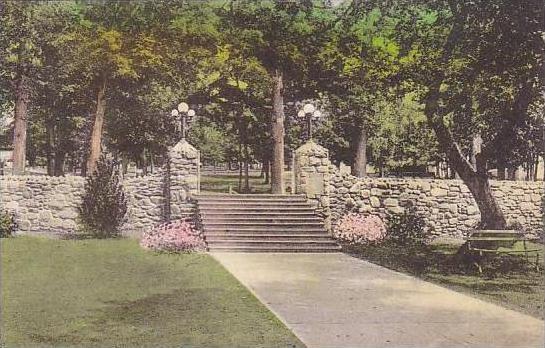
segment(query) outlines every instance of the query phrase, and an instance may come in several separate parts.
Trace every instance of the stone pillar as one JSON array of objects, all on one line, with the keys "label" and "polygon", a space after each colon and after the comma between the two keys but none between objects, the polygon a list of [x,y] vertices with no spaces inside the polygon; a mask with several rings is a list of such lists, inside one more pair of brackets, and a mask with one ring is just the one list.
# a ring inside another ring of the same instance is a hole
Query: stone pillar
[{"label": "stone pillar", "polygon": [[169,163],[166,172],[166,178],[165,186],[169,188],[165,190],[166,200],[165,200],[170,207],[166,207],[165,211],[169,212],[170,219],[178,219],[192,214],[192,205],[190,202],[191,195],[200,192],[200,152],[196,149],[184,139],[168,150]]},{"label": "stone pillar", "polygon": [[310,201],[316,205],[318,213],[323,217],[327,229],[330,230],[330,202],[329,195],[331,175],[333,174],[329,158],[329,154],[327,149],[311,140],[295,150],[295,164],[294,168],[295,176],[295,192],[298,194],[305,194]]}]

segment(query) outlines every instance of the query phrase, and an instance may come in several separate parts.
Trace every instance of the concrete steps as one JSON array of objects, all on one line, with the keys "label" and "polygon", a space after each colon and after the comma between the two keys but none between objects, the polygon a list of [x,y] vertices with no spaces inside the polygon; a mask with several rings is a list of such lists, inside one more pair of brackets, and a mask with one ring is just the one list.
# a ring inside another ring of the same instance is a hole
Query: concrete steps
[{"label": "concrete steps", "polygon": [[218,242],[227,240],[238,241],[238,240],[247,241],[251,242],[260,240],[261,241],[265,240],[280,241],[284,242],[285,241],[321,241],[325,240],[329,241],[329,236],[318,233],[312,234],[308,233],[304,234],[271,233],[262,233],[258,235],[254,234],[246,234],[240,233],[236,234],[222,233],[207,233],[206,238],[208,242]]},{"label": "concrete steps", "polygon": [[207,244],[210,251],[251,252],[333,252],[341,250],[338,244],[333,240],[325,229],[322,221],[316,214],[313,208],[306,200],[304,196],[296,195],[200,195],[196,197]]}]

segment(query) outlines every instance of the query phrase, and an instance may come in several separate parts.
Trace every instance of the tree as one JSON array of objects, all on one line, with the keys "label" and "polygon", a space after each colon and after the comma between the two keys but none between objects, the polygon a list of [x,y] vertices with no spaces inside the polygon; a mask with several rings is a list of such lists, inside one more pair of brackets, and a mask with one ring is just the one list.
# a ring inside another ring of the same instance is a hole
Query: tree
[{"label": "tree", "polygon": [[79,7],[71,2],[56,2],[43,4],[39,9],[39,15],[35,23],[35,27],[41,34],[36,41],[42,53],[42,67],[35,75],[32,103],[30,110],[32,117],[31,140],[28,145],[37,152],[46,155],[48,175],[63,175],[67,156],[71,160],[70,164],[73,168],[78,161],[75,155],[83,144],[78,140],[82,138],[86,124],[85,117],[85,96],[87,81],[76,72],[65,68],[71,64],[70,55],[63,54],[62,43],[65,38],[77,25],[77,18],[81,13]]},{"label": "tree", "polygon": [[139,79],[139,68],[149,66],[150,62],[157,64],[160,57],[155,52],[157,42],[152,35],[141,30],[139,26],[142,14],[146,8],[147,2],[126,2],[117,0],[108,2],[92,2],[86,4],[83,11],[84,15],[78,28],[66,42],[66,48],[73,56],[75,64],[71,68],[88,77],[90,82],[90,88],[95,91],[94,97],[95,103],[91,131],[89,151],[86,168],[88,173],[92,173],[96,167],[96,163],[100,155],[108,94],[108,87],[114,87],[118,79]]},{"label": "tree", "polygon": [[401,55],[399,45],[394,39],[395,18],[384,15],[378,7],[368,11],[359,8],[351,3],[338,9],[338,18],[331,30],[328,40],[318,54],[321,69],[317,69],[319,84],[328,96],[335,111],[332,116],[340,123],[343,135],[350,145],[352,173],[360,178],[366,175],[367,157],[367,150],[369,139],[372,135],[370,131],[375,115],[375,105],[389,97],[396,97],[392,91],[399,68],[399,60],[405,58]]},{"label": "tree", "polygon": [[277,0],[267,1],[232,0],[229,4],[229,10],[223,13],[223,18],[233,27],[237,29],[237,34],[246,40],[243,53],[247,57],[251,56],[256,57],[267,71],[272,82],[270,94],[270,105],[272,109],[270,116],[270,125],[273,148],[271,166],[271,188],[273,194],[280,194],[285,192],[283,179],[284,159],[284,141],[285,131],[284,126],[285,114],[284,110],[286,87],[290,80],[294,81],[304,74],[308,61],[305,51],[312,47],[314,38],[320,36],[320,30],[324,29],[322,16],[317,15],[314,4],[310,1],[283,1]]},{"label": "tree", "polygon": [[[487,172],[487,165],[490,161],[495,140],[504,141],[513,137],[508,134],[520,128],[520,119],[527,119],[530,106],[542,97],[543,89],[543,14],[537,1],[514,2],[510,1],[498,1],[492,4],[485,1],[455,2],[434,1],[421,7],[409,6],[404,14],[411,13],[398,29],[399,36],[403,37],[403,45],[417,57],[419,71],[413,76],[418,85],[426,88],[423,98],[425,105],[424,111],[430,126],[434,131],[441,149],[447,156],[450,164],[469,188],[481,212],[481,228],[504,229],[507,221],[491,192]],[[484,130],[482,151],[476,154],[476,167],[471,164],[462,144],[464,139],[459,137],[455,130],[460,121],[468,128]],[[500,92],[492,90],[497,82],[501,82]],[[515,129],[507,132],[497,130],[504,127]],[[498,117],[503,121],[498,128]]]},{"label": "tree", "polygon": [[423,174],[427,172],[427,166],[430,162],[437,163],[440,159],[437,143],[433,132],[426,123],[426,117],[423,112],[423,105],[417,102],[418,96],[414,93],[409,93],[396,101],[383,100],[373,105],[375,117],[369,126],[371,135],[369,143],[371,151],[372,163],[383,173],[384,169],[394,173],[402,174],[407,172]]},{"label": "tree", "polygon": [[[112,146],[127,155],[140,160],[145,171],[147,157],[154,159],[156,155],[163,156],[168,145],[173,145],[179,138],[179,131],[175,131],[179,120],[171,117],[170,111],[182,101],[188,102],[200,115],[204,106],[211,101],[207,94],[209,86],[214,80],[216,47],[219,45],[218,40],[217,19],[210,4],[188,3],[184,1],[171,1],[162,3],[145,2],[143,10],[139,12],[142,23],[137,25],[139,35],[146,40],[136,43],[134,52],[143,56],[135,61],[138,72],[138,79],[129,77],[121,79],[120,88],[111,94],[114,100],[113,115],[107,125],[108,137]],[[121,124],[127,125],[120,129]]]},{"label": "tree", "polygon": [[216,125],[212,123],[201,120],[199,120],[191,129],[188,137],[191,143],[199,149],[202,161],[212,163],[214,166],[218,163],[225,162],[226,158],[226,154],[230,141],[230,140],[226,132]]},{"label": "tree", "polygon": [[23,2],[8,0],[0,4],[0,21],[2,25],[0,29],[0,70],[2,99],[7,98],[14,100],[14,126],[15,124],[13,143],[13,174],[23,174],[25,167],[28,108],[31,92],[32,77],[37,68],[41,67],[41,52],[36,43],[38,33],[34,25],[37,18],[37,4],[30,2]]}]

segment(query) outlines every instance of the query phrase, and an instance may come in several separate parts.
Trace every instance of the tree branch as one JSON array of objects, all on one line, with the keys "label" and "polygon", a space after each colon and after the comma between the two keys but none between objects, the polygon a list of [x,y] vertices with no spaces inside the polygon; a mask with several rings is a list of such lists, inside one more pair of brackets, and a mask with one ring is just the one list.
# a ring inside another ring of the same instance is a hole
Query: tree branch
[{"label": "tree branch", "polygon": [[445,69],[463,33],[463,26],[465,14],[464,11],[457,12],[453,1],[449,1],[454,17],[454,23],[445,43],[442,54],[438,63],[438,68],[432,74],[432,81],[425,99],[425,112],[428,122],[437,135],[439,143],[445,153],[462,179],[478,172],[465,157],[462,152],[460,147],[453,135],[444,122],[444,118],[441,112],[439,102],[441,94],[440,88],[446,77]]}]

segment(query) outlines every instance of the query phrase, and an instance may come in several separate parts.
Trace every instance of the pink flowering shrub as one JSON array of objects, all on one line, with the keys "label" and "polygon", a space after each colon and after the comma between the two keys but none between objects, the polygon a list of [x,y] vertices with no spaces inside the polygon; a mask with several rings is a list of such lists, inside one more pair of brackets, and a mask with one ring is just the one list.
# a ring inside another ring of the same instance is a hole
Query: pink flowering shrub
[{"label": "pink flowering shrub", "polygon": [[343,216],[338,222],[334,230],[335,237],[341,241],[353,244],[375,244],[381,242],[386,236],[386,226],[380,217],[372,215],[366,216],[356,213],[350,213]]},{"label": "pink flowering shrub", "polygon": [[186,252],[206,249],[205,248],[205,244],[189,222],[182,220],[168,223],[164,223],[149,230],[144,233],[140,243],[143,248],[157,251],[172,252]]}]

